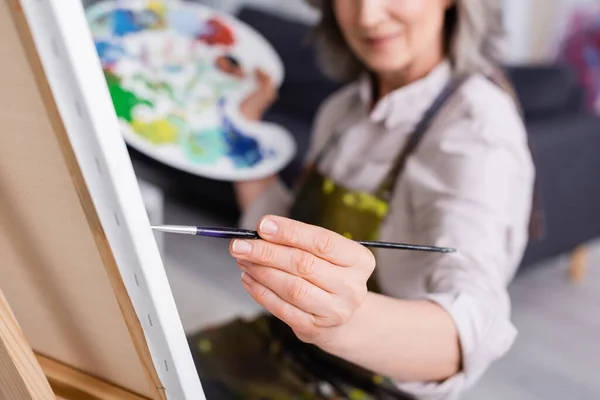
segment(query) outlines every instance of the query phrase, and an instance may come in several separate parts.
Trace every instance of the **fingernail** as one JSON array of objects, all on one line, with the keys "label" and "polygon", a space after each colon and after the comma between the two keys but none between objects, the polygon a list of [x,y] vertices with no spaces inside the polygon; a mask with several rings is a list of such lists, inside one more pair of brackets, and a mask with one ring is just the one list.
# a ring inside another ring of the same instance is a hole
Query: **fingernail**
[{"label": "fingernail", "polygon": [[277,233],[278,229],[278,228],[277,224],[272,221],[268,219],[266,219],[261,222],[260,228],[261,232],[269,235],[273,235]]},{"label": "fingernail", "polygon": [[253,283],[251,281],[251,279],[247,273],[242,271],[241,278],[245,283],[249,284]]},{"label": "fingernail", "polygon": [[252,249],[252,247],[250,243],[246,241],[242,240],[236,240],[233,242],[233,246],[232,248],[234,253],[239,254],[245,254],[249,253]]}]

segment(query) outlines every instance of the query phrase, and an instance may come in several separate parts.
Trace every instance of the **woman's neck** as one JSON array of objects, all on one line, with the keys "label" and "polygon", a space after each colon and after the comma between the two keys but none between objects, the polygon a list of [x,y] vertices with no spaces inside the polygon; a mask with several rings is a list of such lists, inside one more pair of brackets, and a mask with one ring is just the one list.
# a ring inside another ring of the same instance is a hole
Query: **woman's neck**
[{"label": "woman's neck", "polygon": [[439,55],[417,62],[410,63],[404,68],[398,71],[377,74],[375,81],[376,96],[374,96],[375,102],[392,92],[402,87],[410,84],[426,76],[441,63],[445,60],[443,55]]}]

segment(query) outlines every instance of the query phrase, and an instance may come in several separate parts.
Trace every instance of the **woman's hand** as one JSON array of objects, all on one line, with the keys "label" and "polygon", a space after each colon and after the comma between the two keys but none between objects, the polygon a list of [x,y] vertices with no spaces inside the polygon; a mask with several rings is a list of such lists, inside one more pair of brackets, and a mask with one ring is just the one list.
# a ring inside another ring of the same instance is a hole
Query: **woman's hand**
[{"label": "woman's hand", "polygon": [[262,240],[233,241],[230,250],[242,271],[243,285],[252,297],[265,308],[292,328],[300,340],[318,345],[325,345],[335,339],[336,335],[352,318],[355,312],[363,303],[367,294],[367,281],[376,266],[374,256],[368,249],[334,232],[281,217],[269,216],[261,220],[258,230]]},{"label": "woman's hand", "polygon": [[249,120],[254,121],[260,121],[266,111],[276,100],[278,96],[277,88],[274,86],[270,76],[263,71],[259,69],[255,71],[255,78],[257,82],[257,86],[255,90],[246,97],[242,102],[240,106],[240,111],[243,116]]}]

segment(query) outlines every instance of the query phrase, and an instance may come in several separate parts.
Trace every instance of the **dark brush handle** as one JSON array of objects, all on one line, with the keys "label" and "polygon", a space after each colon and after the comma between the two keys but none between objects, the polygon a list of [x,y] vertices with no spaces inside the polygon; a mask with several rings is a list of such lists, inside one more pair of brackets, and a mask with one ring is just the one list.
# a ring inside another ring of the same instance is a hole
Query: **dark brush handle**
[{"label": "dark brush handle", "polygon": [[256,239],[260,238],[259,234],[255,231],[248,230],[236,228],[206,227],[197,227],[197,235],[210,237],[232,239]]},{"label": "dark brush handle", "polygon": [[379,242],[367,241],[355,241],[358,243],[366,247],[378,248],[387,249],[410,250],[417,251],[436,252],[443,253],[452,253],[456,252],[456,249],[450,248],[432,246],[420,245],[407,244],[399,243]]},{"label": "dark brush handle", "polygon": [[[257,231],[235,228],[211,227],[197,227],[197,235],[219,238],[234,239],[259,239],[260,236]],[[370,241],[354,241],[366,247],[387,249],[406,250],[446,253],[453,253],[457,251],[452,248],[448,248],[432,246],[397,243]]]}]

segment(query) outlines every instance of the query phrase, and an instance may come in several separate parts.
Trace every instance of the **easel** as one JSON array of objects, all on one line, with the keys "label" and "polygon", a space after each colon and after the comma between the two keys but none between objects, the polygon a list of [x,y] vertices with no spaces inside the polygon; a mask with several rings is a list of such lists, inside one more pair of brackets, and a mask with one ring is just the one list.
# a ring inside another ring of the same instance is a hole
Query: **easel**
[{"label": "easel", "polygon": [[95,399],[118,400],[145,400],[148,399],[81,372],[61,363],[40,355],[36,356],[23,334],[5,298],[0,291],[0,399],[29,400],[42,400],[57,399],[62,400]]},{"label": "easel", "polygon": [[126,150],[79,0],[0,0],[0,400],[78,400],[205,399],[194,366]]}]

